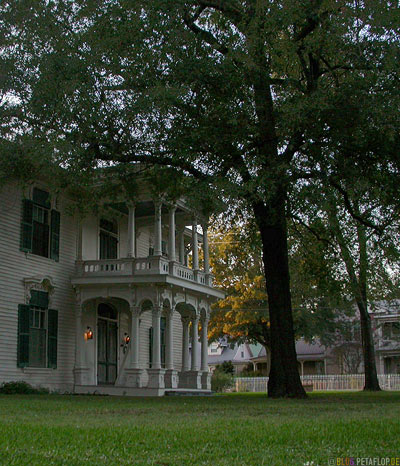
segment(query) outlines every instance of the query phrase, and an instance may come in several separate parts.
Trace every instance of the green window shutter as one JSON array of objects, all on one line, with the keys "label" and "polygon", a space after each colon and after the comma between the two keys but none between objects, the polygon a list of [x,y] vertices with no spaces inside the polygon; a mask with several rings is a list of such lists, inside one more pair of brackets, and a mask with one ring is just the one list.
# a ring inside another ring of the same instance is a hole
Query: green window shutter
[{"label": "green window shutter", "polygon": [[33,201],[26,199],[23,200],[22,215],[21,229],[20,246],[20,250],[27,252],[32,252],[33,228]]},{"label": "green window shutter", "polygon": [[58,310],[49,309],[48,312],[48,367],[53,369],[57,368],[57,350],[58,328]]},{"label": "green window shutter", "polygon": [[149,329],[149,368],[153,367],[152,366],[152,361],[153,353],[152,355],[153,339],[153,329],[151,326]]},{"label": "green window shutter", "polygon": [[17,357],[17,367],[25,367],[29,365],[29,339],[30,325],[33,318],[31,309],[29,305],[22,305],[22,304],[18,306],[18,334]]},{"label": "green window shutter", "polygon": [[60,213],[55,210],[51,210],[51,221],[50,244],[50,258],[56,261],[59,261],[59,255],[60,233]]}]

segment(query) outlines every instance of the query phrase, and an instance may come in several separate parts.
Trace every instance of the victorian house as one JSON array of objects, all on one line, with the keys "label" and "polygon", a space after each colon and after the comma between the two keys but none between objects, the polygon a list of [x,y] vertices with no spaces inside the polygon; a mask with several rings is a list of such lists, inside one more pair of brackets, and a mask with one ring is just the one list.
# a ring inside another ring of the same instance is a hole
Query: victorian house
[{"label": "victorian house", "polygon": [[210,391],[210,379],[207,361],[207,329],[211,304],[225,295],[213,286],[209,264],[207,230],[207,218],[189,208],[183,199],[171,204],[166,203],[161,196],[155,198],[150,188],[139,183],[139,192],[128,202],[108,203],[107,207],[85,216],[71,212],[68,196],[62,193],[50,192],[44,183],[36,183],[22,188],[14,182],[0,189],[0,382],[20,380],[62,392],[140,395],[162,395],[169,391]]}]

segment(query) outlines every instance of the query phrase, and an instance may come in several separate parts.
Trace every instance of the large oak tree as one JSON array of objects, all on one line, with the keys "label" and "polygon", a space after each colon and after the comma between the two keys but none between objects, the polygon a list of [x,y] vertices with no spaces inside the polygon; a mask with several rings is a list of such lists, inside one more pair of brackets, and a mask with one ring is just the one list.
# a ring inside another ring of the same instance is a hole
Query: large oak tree
[{"label": "large oak tree", "polygon": [[137,0],[21,0],[2,2],[0,21],[2,75],[0,84],[3,98],[2,137],[3,163],[10,154],[10,143],[21,160],[29,153],[40,165],[43,158],[49,159],[76,174],[89,173],[98,166],[111,165],[129,173],[131,163],[168,165],[198,180],[197,193],[206,192],[210,185],[231,202],[243,201],[252,214],[260,232],[271,328],[271,361],[269,396],[305,396],[298,373],[295,352],[288,258],[286,212],[288,193],[302,174],[297,171],[304,153],[309,160],[319,155],[310,151],[314,128],[323,128],[341,93],[337,81],[356,86],[362,81],[371,82],[376,76],[389,73],[385,62],[395,53],[398,30],[390,15],[395,7],[389,2],[369,3],[338,0],[186,0],[145,2]]}]

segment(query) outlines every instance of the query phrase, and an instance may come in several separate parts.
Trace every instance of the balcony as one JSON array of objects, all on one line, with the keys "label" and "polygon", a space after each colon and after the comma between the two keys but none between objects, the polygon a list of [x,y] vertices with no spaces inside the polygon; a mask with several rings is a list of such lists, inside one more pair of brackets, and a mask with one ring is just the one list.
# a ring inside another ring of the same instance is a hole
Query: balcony
[{"label": "balcony", "polygon": [[162,256],[152,256],[144,258],[130,258],[103,260],[76,261],[76,272],[73,282],[77,284],[94,283],[98,278],[100,283],[106,281],[112,283],[122,281],[125,283],[128,281],[137,282],[158,282],[162,281],[167,282],[172,278],[186,283],[190,287],[189,283],[202,285],[208,287],[213,287],[212,275],[198,270],[194,270],[174,261],[170,261],[166,258]]}]

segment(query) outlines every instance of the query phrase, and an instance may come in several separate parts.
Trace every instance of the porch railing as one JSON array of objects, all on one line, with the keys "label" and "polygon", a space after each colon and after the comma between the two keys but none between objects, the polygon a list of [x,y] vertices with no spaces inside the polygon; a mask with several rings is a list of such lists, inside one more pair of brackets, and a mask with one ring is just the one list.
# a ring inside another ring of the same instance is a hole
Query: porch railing
[{"label": "porch railing", "polygon": [[76,273],[78,278],[87,277],[103,277],[124,276],[157,275],[170,275],[185,280],[198,283],[212,287],[212,276],[200,271],[191,269],[177,262],[171,261],[162,256],[150,256],[142,258],[129,258],[119,259],[78,261],[76,264]]},{"label": "porch railing", "polygon": [[[313,390],[324,391],[330,391],[353,390],[355,391],[362,390],[364,386],[364,374],[347,374],[345,375],[309,375],[301,376],[302,385],[313,385]],[[267,392],[268,377],[236,377],[234,387],[237,392]],[[381,388],[385,390],[400,390],[400,374],[380,374],[378,377]]]}]

